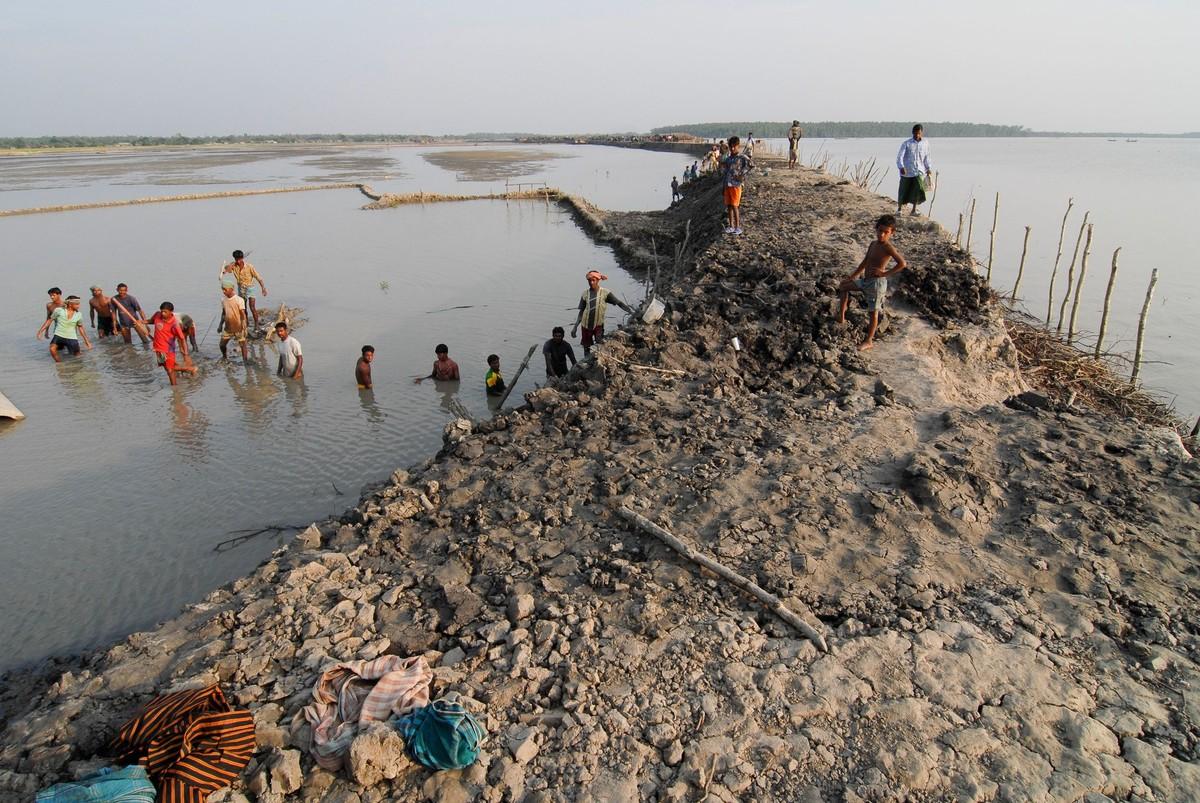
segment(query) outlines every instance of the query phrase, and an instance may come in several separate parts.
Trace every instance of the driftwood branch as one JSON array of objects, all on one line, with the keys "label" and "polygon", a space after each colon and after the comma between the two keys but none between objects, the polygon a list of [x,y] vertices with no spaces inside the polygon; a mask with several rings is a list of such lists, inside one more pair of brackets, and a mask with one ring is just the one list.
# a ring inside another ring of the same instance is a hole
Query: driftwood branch
[{"label": "driftwood branch", "polygon": [[1145,329],[1146,322],[1151,306],[1153,294],[1158,278],[1158,269],[1153,269],[1138,324],[1134,360],[1130,381],[1132,385],[1136,386],[1142,363]]},{"label": "driftwood branch", "polygon": [[530,361],[537,347],[536,343],[535,345],[531,346],[527,354],[506,390],[497,403],[497,409],[502,408],[509,395],[515,387],[521,375]]},{"label": "driftwood branch", "polygon": [[1031,226],[1026,226],[1024,235],[1023,248],[1020,260],[1017,277],[1012,292],[1012,303],[1016,302],[1020,285],[1022,280],[1031,230]]},{"label": "driftwood branch", "polygon": [[213,551],[220,552],[230,549],[259,536],[267,534],[276,535],[287,532],[299,532],[305,530],[309,525],[270,525],[263,527],[228,531],[234,537],[221,541],[213,547]]},{"label": "driftwood branch", "polygon": [[1118,269],[1118,258],[1121,250],[1119,246],[1114,252],[1112,256],[1111,269],[1104,300],[1101,320],[1093,357],[1098,361],[1101,357],[1103,340],[1106,334],[1112,296]]},{"label": "driftwood branch", "polygon": [[627,507],[623,506],[617,510],[620,516],[643,531],[653,536],[690,561],[709,570],[755,597],[773,613],[805,636],[822,652],[827,652],[828,648],[823,635],[796,613],[784,605],[781,600],[742,575],[715,561],[689,546],[665,529]]},{"label": "driftwood branch", "polygon": [[1045,324],[1046,328],[1050,327],[1052,316],[1055,280],[1057,275],[1059,263],[1061,259],[1066,227],[1069,215],[1073,206],[1073,198],[1069,198],[1067,208],[1063,218],[1057,250],[1049,282],[1048,304]]}]

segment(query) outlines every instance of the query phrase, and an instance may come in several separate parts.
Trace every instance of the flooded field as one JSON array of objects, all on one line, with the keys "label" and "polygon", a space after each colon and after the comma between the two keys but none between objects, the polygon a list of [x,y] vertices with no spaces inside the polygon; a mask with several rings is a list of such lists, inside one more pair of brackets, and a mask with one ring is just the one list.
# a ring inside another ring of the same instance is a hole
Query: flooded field
[{"label": "flooded field", "polygon": [[[617,269],[609,249],[596,247],[558,207],[537,202],[471,202],[361,212],[362,196],[350,190],[69,212],[0,220],[6,251],[2,276],[15,312],[0,321],[1,390],[29,416],[23,423],[0,423],[0,546],[6,559],[0,569],[0,642],[8,645],[0,669],[93,645],[155,622],[257,564],[282,539],[270,531],[233,545],[224,542],[268,525],[303,525],[354,504],[361,486],[433,454],[456,402],[481,417],[489,410],[483,387],[486,354],[496,352],[509,378],[530,346],[548,339],[552,325],[570,326],[588,267],[610,274],[607,285],[632,302],[642,296],[636,280]],[[49,285],[86,297],[93,283],[110,290],[123,281],[148,310],[167,299],[195,319],[201,344],[198,375],[171,389],[149,350],[110,339],[57,366],[35,336]],[[187,171],[154,164],[174,156],[104,167],[102,157],[88,156],[74,168],[46,164],[46,176],[0,169],[0,206],[9,207],[108,198],[121,186],[147,196],[147,176],[234,177],[247,184],[247,173],[277,171],[277,183],[293,182],[319,158],[323,175],[362,167],[344,152],[287,154],[288,175],[271,159],[240,161],[222,154],[216,167],[192,153]],[[307,320],[297,332],[305,357],[303,382],[276,378],[273,346],[255,343],[249,364],[217,359],[218,269],[232,248],[243,248],[263,275],[269,292],[263,304],[299,306]],[[532,174],[579,191],[607,185],[609,204],[650,208],[659,204],[658,178],[676,169],[677,156],[584,148],[552,162],[528,161]],[[411,169],[426,190],[472,186],[409,150],[404,165],[376,166],[394,176]],[[429,373],[436,343],[446,343],[464,378],[450,385],[414,384],[413,376]],[[357,391],[352,372],[362,344],[375,345],[374,391]],[[544,380],[544,364],[538,354],[512,397]],[[411,192],[411,179],[392,179],[384,186]],[[610,326],[621,312],[610,307]]]}]

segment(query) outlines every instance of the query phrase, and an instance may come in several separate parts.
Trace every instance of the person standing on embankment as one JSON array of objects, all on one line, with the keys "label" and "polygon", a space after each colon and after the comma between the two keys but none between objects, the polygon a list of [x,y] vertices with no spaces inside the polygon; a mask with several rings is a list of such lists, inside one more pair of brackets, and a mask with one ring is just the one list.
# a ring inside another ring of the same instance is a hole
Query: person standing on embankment
[{"label": "person standing on embankment", "polygon": [[925,201],[926,197],[925,191],[928,185],[932,172],[929,156],[929,143],[923,138],[923,125],[915,124],[912,130],[912,137],[902,143],[898,152],[896,164],[900,175],[898,194],[897,214],[901,212],[904,205],[909,202],[912,206],[911,213],[917,215],[917,206]]},{"label": "person standing on embankment", "polygon": [[572,329],[572,337],[576,336],[582,324],[581,344],[585,354],[589,354],[592,346],[599,343],[603,337],[607,303],[613,303],[631,315],[633,310],[608,289],[600,286],[600,282],[609,278],[595,270],[589,270],[586,275],[589,288],[582,293],[579,303],[577,319]]},{"label": "person standing on embankment", "polygon": [[802,136],[802,130],[798,120],[794,120],[789,130],[788,136],[789,154],[787,167],[792,170],[797,166],[798,160],[798,150],[799,142]]}]

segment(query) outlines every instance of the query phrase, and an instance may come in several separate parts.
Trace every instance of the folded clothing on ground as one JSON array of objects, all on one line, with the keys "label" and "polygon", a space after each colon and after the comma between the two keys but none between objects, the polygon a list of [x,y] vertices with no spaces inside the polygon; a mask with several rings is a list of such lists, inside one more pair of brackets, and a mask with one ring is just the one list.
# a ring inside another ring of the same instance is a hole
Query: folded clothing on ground
[{"label": "folded clothing on ground", "polygon": [[405,742],[406,750],[412,758],[427,768],[438,770],[464,768],[475,761],[485,734],[483,728],[463,706],[457,693],[450,693],[400,718],[397,727]]},{"label": "folded clothing on ground", "polygon": [[156,698],[138,715],[122,727],[110,746],[120,763],[137,763],[145,765],[150,778],[158,788],[160,803],[204,803],[209,794],[230,784],[247,765],[255,749],[255,733],[253,717],[249,711],[231,708],[217,684],[201,689],[181,691]]},{"label": "folded clothing on ground", "polygon": [[121,768],[106,767],[89,776],[73,782],[60,783],[38,792],[35,799],[37,803],[153,803],[156,799],[156,789],[149,779],[146,768],[135,765]]}]

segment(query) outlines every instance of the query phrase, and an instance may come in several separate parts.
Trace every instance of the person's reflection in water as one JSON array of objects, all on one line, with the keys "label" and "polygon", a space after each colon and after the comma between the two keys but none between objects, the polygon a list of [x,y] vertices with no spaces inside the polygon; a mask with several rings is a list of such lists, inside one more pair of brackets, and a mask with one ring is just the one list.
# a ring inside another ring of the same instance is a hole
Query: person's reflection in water
[{"label": "person's reflection in water", "polygon": [[302,373],[301,375],[284,383],[284,392],[293,409],[291,415],[297,418],[301,417],[307,413],[307,387]]},{"label": "person's reflection in water", "polygon": [[440,408],[453,416],[457,418],[461,409],[462,405],[457,396],[461,381],[453,380],[447,381],[435,381],[435,386],[439,394],[439,404]]},{"label": "person's reflection in water", "polygon": [[248,431],[261,432],[267,431],[272,421],[272,417],[269,412],[273,406],[274,399],[280,391],[279,385],[275,382],[273,374],[262,367],[261,360],[253,360],[246,365],[226,364],[226,377],[234,394],[235,404],[245,413]]},{"label": "person's reflection in water", "polygon": [[360,405],[366,414],[367,421],[373,425],[380,425],[386,419],[387,415],[376,401],[373,389],[367,388],[360,388],[358,392]]},{"label": "person's reflection in water", "polygon": [[172,421],[172,436],[184,460],[191,462],[203,462],[207,456],[207,441],[206,436],[210,421],[205,414],[195,409],[186,399],[187,391],[177,386],[172,391],[171,417]]}]

